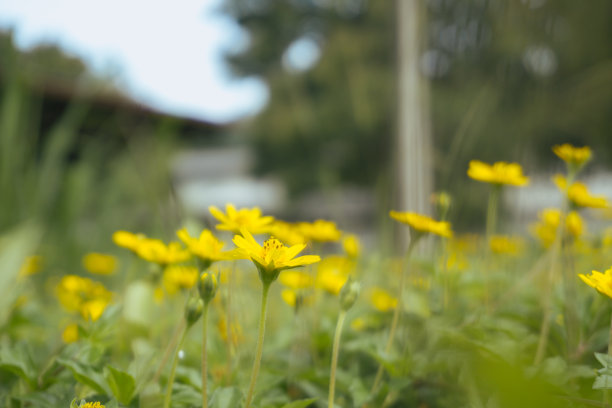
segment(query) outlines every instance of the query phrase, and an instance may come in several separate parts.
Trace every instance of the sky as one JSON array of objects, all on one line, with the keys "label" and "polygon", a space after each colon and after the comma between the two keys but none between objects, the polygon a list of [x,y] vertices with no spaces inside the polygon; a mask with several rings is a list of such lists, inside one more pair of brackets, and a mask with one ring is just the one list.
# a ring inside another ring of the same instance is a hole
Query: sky
[{"label": "sky", "polygon": [[247,45],[249,39],[236,23],[218,11],[222,0],[31,0],[1,0],[0,5],[0,29],[12,29],[18,48],[27,49],[41,43],[57,43],[67,54],[80,57],[94,72],[115,78],[125,92],[135,100],[156,109],[173,114],[217,122],[229,122],[255,114],[266,104],[268,90],[261,81],[255,78],[239,79],[232,76],[223,61],[223,52],[237,50]]}]

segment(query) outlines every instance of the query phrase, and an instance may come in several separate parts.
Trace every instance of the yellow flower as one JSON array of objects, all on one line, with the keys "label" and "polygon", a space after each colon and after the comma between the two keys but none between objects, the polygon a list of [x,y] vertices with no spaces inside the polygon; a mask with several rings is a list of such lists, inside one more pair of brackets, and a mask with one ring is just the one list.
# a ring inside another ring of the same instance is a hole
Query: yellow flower
[{"label": "yellow flower", "polygon": [[62,334],[62,339],[64,343],[71,343],[76,342],[79,338],[78,325],[74,323],[67,325]]},{"label": "yellow flower", "polygon": [[219,319],[217,323],[217,328],[222,339],[226,343],[231,342],[229,343],[235,346],[238,345],[243,339],[243,333],[242,328],[238,322],[234,319],[232,322],[229,332],[231,339],[228,339],[228,333],[227,322],[226,318],[223,314]]},{"label": "yellow flower", "polygon": [[346,258],[338,256],[329,256],[320,262],[317,269],[316,284],[315,284],[317,288],[322,289],[333,295],[338,295],[341,289],[347,280],[352,268],[352,263]]},{"label": "yellow flower", "polygon": [[561,145],[555,145],[552,149],[555,154],[569,165],[571,165],[579,168],[589,161],[592,153],[590,148],[588,146],[580,147],[576,147],[570,144],[566,143]]},{"label": "yellow flower", "polygon": [[41,268],[42,261],[42,257],[38,255],[35,255],[26,257],[21,267],[19,272],[19,276],[23,278],[24,277],[30,276],[40,272]]},{"label": "yellow flower", "polygon": [[334,242],[339,240],[342,234],[337,228],[336,224],[333,222],[319,219],[312,223],[304,222],[299,223],[298,226],[299,230],[308,241],[321,242]]},{"label": "yellow flower", "polygon": [[514,256],[519,255],[522,250],[524,246],[524,242],[521,238],[517,237],[511,237],[500,235],[495,235],[490,238],[489,245],[492,252],[498,254],[505,254]]},{"label": "yellow flower", "polygon": [[602,294],[612,298],[612,267],[603,273],[593,270],[590,275],[579,274],[579,277],[588,285],[594,288]]},{"label": "yellow flower", "polygon": [[136,252],[141,241],[147,237],[143,234],[136,234],[126,231],[120,230],[113,233],[112,238],[113,242],[117,245],[124,248],[131,250],[132,252]]},{"label": "yellow flower", "polygon": [[138,256],[147,261],[155,263],[164,266],[185,261],[189,259],[191,256],[190,252],[182,247],[179,242],[170,242],[167,246],[160,239],[143,239],[139,244],[136,252]]},{"label": "yellow flower", "polygon": [[302,291],[291,289],[283,289],[281,292],[281,297],[285,303],[295,309],[297,309],[304,305],[312,304],[312,297],[305,295]]},{"label": "yellow flower", "polygon": [[356,258],[360,255],[361,249],[360,243],[358,237],[354,235],[350,234],[345,236],[343,240],[343,247],[347,255],[352,258]]},{"label": "yellow flower", "polygon": [[306,289],[312,287],[314,283],[314,279],[308,274],[304,272],[300,271],[287,271],[280,275],[279,280],[283,285],[295,290],[300,289]]},{"label": "yellow flower", "polygon": [[179,290],[192,288],[196,283],[198,279],[198,271],[197,267],[173,265],[165,268],[163,275],[163,282],[166,292],[170,295],[176,294]]},{"label": "yellow flower", "polygon": [[112,292],[108,291],[101,283],[93,281],[89,279],[74,275],[66,275],[61,280],[56,289],[57,296],[60,302],[65,309],[72,312],[79,312],[84,319],[95,321],[102,315],[106,307],[110,303],[112,296]]},{"label": "yellow flower", "polygon": [[227,230],[239,234],[243,228],[247,230],[252,234],[259,234],[268,232],[274,219],[272,216],[262,216],[262,212],[258,207],[248,208],[243,208],[237,211],[233,204],[226,204],[226,214],[214,206],[210,206],[209,210],[214,217],[221,223],[215,227],[219,230]]},{"label": "yellow flower", "polygon": [[370,294],[370,301],[376,310],[383,312],[395,309],[398,305],[398,301],[396,297],[391,296],[388,292],[380,288],[373,288]]},{"label": "yellow flower", "polygon": [[82,262],[85,269],[89,272],[95,274],[108,275],[114,273],[117,267],[117,260],[114,256],[106,254],[98,253],[88,253],[83,257]]},{"label": "yellow flower", "polygon": [[205,262],[209,264],[216,261],[231,259],[231,251],[222,252],[222,250],[224,243],[215,237],[210,230],[204,229],[198,238],[191,237],[185,228],[177,231],[177,235],[181,241],[185,244],[190,252]]},{"label": "yellow flower", "polygon": [[106,407],[99,402],[88,402],[86,403],[79,408],[104,408]]},{"label": "yellow flower", "polygon": [[[547,248],[554,242],[561,218],[561,211],[553,208],[548,208],[540,212],[539,215],[540,221],[532,225],[531,228],[532,233],[540,240],[543,246]],[[582,219],[576,211],[571,211],[567,216],[565,220],[565,231],[571,236],[576,239],[584,233],[584,227]]]},{"label": "yellow flower", "polygon": [[361,317],[357,317],[351,321],[351,328],[356,331],[362,331],[366,329],[368,325],[365,319]]},{"label": "yellow flower", "polygon": [[492,165],[476,160],[472,160],[469,164],[469,168],[467,173],[469,177],[475,180],[498,185],[509,184],[507,185],[522,186],[528,184],[529,178],[523,175],[521,166],[517,163],[497,162]]},{"label": "yellow flower", "polygon": [[413,230],[418,233],[431,233],[448,238],[452,237],[452,232],[450,223],[448,222],[437,221],[427,216],[410,212],[404,212],[390,211],[391,218],[408,225]]},{"label": "yellow flower", "polygon": [[280,240],[290,245],[302,244],[306,243],[306,239],[302,233],[297,225],[278,220],[275,220],[271,225],[269,230],[270,234],[276,237]]},{"label": "yellow flower", "polygon": [[572,204],[576,207],[605,208],[609,207],[609,204],[605,197],[601,196],[592,196],[588,190],[587,186],[580,182],[574,182],[568,188],[566,178],[560,174],[556,174],[553,178],[553,182],[556,184],[560,191],[566,193],[568,198]]},{"label": "yellow flower", "polygon": [[279,272],[285,269],[289,269],[315,263],[319,261],[320,257],[316,255],[307,255],[294,258],[305,248],[305,244],[299,244],[287,247],[275,238],[271,238],[265,241],[263,246],[259,245],[247,229],[243,228],[240,235],[236,235],[233,240],[234,244],[240,249],[236,253],[236,257],[240,259],[251,259],[257,267],[260,273],[260,277],[268,282],[275,280],[278,276]]}]

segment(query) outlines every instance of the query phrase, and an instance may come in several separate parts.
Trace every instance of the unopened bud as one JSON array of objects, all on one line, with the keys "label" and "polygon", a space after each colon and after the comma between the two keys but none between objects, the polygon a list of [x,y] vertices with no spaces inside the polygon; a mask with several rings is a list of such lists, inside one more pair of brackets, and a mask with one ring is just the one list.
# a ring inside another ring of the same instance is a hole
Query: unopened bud
[{"label": "unopened bud", "polygon": [[202,299],[197,297],[191,297],[187,303],[185,310],[185,318],[188,326],[195,324],[202,314],[204,303]]},{"label": "unopened bud", "polygon": [[216,277],[213,273],[203,272],[200,276],[198,288],[199,290],[200,296],[205,303],[210,302],[214,297],[217,291],[218,286],[218,282]]},{"label": "unopened bud", "polygon": [[353,305],[356,301],[360,292],[361,286],[359,282],[355,281],[349,276],[347,281],[342,288],[340,292],[340,301],[341,309],[345,311],[349,310]]}]

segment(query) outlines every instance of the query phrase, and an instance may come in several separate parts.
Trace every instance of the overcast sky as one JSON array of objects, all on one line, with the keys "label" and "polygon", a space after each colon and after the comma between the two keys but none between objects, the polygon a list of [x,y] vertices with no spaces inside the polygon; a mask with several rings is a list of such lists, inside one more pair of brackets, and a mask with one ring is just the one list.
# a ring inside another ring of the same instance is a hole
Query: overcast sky
[{"label": "overcast sky", "polygon": [[58,43],[67,53],[81,57],[94,71],[117,76],[124,89],[135,99],[155,108],[172,113],[207,120],[226,122],[256,113],[265,103],[267,96],[266,87],[256,79],[239,80],[231,77],[223,62],[222,51],[243,47],[248,39],[233,21],[218,12],[219,0],[103,0],[1,0],[0,5],[0,29],[12,29],[18,46],[26,49],[42,42]]}]

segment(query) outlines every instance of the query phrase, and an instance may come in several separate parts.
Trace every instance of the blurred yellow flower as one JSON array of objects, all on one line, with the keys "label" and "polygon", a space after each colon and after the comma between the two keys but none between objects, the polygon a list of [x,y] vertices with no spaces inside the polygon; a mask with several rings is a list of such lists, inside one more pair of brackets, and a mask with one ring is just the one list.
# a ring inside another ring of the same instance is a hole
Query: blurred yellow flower
[{"label": "blurred yellow flower", "polygon": [[196,285],[198,278],[198,269],[192,266],[172,265],[167,267],[166,267],[163,273],[163,284],[166,291],[170,296],[182,290],[189,289]]},{"label": "blurred yellow flower", "polygon": [[89,272],[94,274],[107,275],[114,273],[117,267],[117,259],[113,256],[108,254],[96,253],[88,253],[83,257],[82,262],[85,269]]},{"label": "blurred yellow flower", "polygon": [[464,271],[469,267],[469,263],[467,259],[463,253],[458,251],[450,251],[448,257],[446,260],[446,269],[449,270]]},{"label": "blurred yellow flower", "polygon": [[379,288],[372,288],[370,295],[370,301],[374,308],[379,311],[384,312],[395,309],[398,304],[398,300],[383,289]]},{"label": "blurred yellow flower", "polygon": [[361,251],[361,246],[358,237],[355,235],[350,234],[345,236],[342,242],[343,243],[343,247],[347,255],[351,258],[356,258],[360,255]]},{"label": "blurred yellow flower", "polygon": [[222,252],[222,249],[225,244],[214,236],[210,230],[204,229],[198,238],[191,237],[185,228],[177,231],[177,235],[181,241],[185,244],[190,252],[208,264],[217,261],[231,259],[231,251]]},{"label": "blurred yellow flower", "polygon": [[492,252],[498,254],[504,254],[509,255],[516,256],[520,254],[524,247],[524,241],[519,237],[512,237],[501,235],[495,235],[490,238],[489,245]]},{"label": "blurred yellow flower", "polygon": [[588,285],[594,288],[602,294],[612,298],[612,268],[610,268],[603,273],[593,270],[590,275],[579,274],[579,277]]},{"label": "blurred yellow flower", "polygon": [[553,146],[552,150],[557,156],[570,165],[577,167],[580,167],[590,160],[592,154],[591,150],[588,146],[580,147],[576,147],[570,144],[566,143],[565,144]]},{"label": "blurred yellow flower", "polygon": [[312,304],[312,297],[307,295],[303,291],[291,289],[283,289],[281,292],[281,297],[286,304],[293,308],[297,310],[302,306]]},{"label": "blurred yellow flower", "polygon": [[99,402],[88,402],[86,403],[79,408],[104,408],[106,407]]},{"label": "blurred yellow flower", "polygon": [[303,244],[306,243],[306,239],[302,233],[297,225],[278,220],[275,220],[271,225],[269,232],[272,235],[278,238],[282,242],[286,243],[289,245]]},{"label": "blurred yellow flower", "polygon": [[492,165],[476,160],[471,160],[469,163],[469,168],[467,172],[468,176],[475,180],[498,185],[505,185],[523,186],[529,183],[529,178],[523,175],[521,166],[517,163],[497,162]]},{"label": "blurred yellow flower", "polygon": [[59,301],[66,310],[72,312],[79,312],[84,319],[95,321],[102,315],[106,307],[110,302],[112,298],[112,293],[105,288],[103,284],[75,275],[65,275],[55,289]]},{"label": "blurred yellow flower", "polygon": [[323,259],[318,265],[315,286],[320,289],[322,289],[333,295],[338,295],[341,289],[346,282],[354,264],[349,259],[338,256],[330,256]]},{"label": "blurred yellow flower", "polygon": [[[555,240],[561,217],[561,213],[560,209],[548,208],[539,213],[539,221],[531,225],[531,231],[541,242],[544,247],[548,248]],[[581,216],[575,211],[571,211],[567,216],[565,220],[565,232],[577,240],[584,232],[585,228]]]},{"label": "blurred yellow flower", "polygon": [[268,232],[274,219],[272,216],[263,216],[259,207],[237,209],[233,205],[228,203],[226,206],[226,213],[224,213],[215,206],[210,206],[209,210],[214,217],[221,223],[215,227],[219,230],[225,230],[233,232],[236,234],[241,234],[241,229],[245,229],[252,234],[259,234]]},{"label": "blurred yellow flower", "polygon": [[126,231],[120,230],[113,233],[112,238],[113,242],[117,245],[124,248],[131,250],[132,252],[136,252],[141,241],[147,237],[143,234],[136,234]]},{"label": "blurred yellow flower", "polygon": [[228,338],[228,334],[227,321],[225,316],[222,314],[217,323],[217,329],[224,343],[228,343],[228,339],[229,340],[229,343],[235,346],[243,341],[243,333],[242,328],[238,322],[234,319],[232,322],[229,332],[231,339]]},{"label": "blurred yellow flower", "polygon": [[19,276],[23,278],[24,277],[30,276],[40,272],[42,263],[42,257],[38,255],[33,255],[25,258],[25,259],[19,271]]},{"label": "blurred yellow flower", "polygon": [[265,241],[263,246],[259,245],[247,229],[243,228],[240,235],[236,235],[233,240],[235,244],[239,249],[235,254],[238,259],[251,259],[257,267],[260,273],[261,279],[270,279],[275,280],[279,272],[283,270],[302,266],[318,262],[321,258],[316,255],[306,255],[295,258],[305,247],[304,243],[287,247],[275,238],[271,238]]},{"label": "blurred yellow flower", "polygon": [[312,287],[314,283],[314,280],[309,274],[302,271],[295,271],[291,270],[283,273],[279,278],[280,283],[289,288],[294,290],[301,289],[306,289]]},{"label": "blurred yellow flower", "polygon": [[431,233],[448,238],[452,237],[451,225],[449,222],[437,221],[427,216],[411,212],[399,212],[391,210],[389,214],[394,219],[411,227],[411,229],[419,233]]},{"label": "blurred yellow flower", "polygon": [[64,343],[71,343],[76,342],[79,338],[78,326],[75,322],[66,326],[62,334],[62,339]]},{"label": "blurred yellow flower", "polygon": [[603,208],[608,208],[609,204],[606,198],[602,196],[594,196],[590,194],[586,185],[580,182],[574,182],[568,188],[566,178],[559,174],[558,174],[553,177],[553,181],[557,186],[561,192],[565,192],[570,202],[576,207]]},{"label": "blurred yellow flower", "polygon": [[319,242],[334,242],[339,240],[342,234],[334,222],[318,219],[312,223],[302,222],[298,224],[298,228],[301,233],[308,241]]},{"label": "blurred yellow flower", "polygon": [[356,331],[362,331],[366,329],[367,325],[366,320],[360,317],[356,318],[351,321],[351,328]]},{"label": "blurred yellow flower", "polygon": [[136,253],[139,257],[147,261],[155,263],[162,266],[166,266],[171,264],[183,262],[187,260],[191,257],[191,253],[182,247],[180,243],[176,242],[171,242],[167,245],[158,239],[147,239],[140,240]]}]

